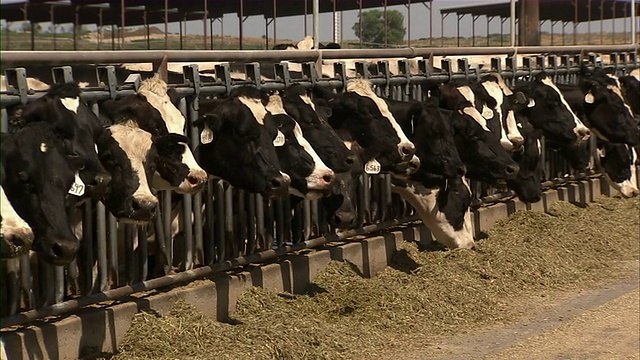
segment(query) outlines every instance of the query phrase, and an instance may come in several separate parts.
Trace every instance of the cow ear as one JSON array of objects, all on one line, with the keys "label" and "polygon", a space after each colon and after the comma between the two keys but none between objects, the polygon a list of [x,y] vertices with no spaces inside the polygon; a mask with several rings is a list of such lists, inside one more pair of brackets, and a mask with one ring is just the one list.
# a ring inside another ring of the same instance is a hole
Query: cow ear
[{"label": "cow ear", "polygon": [[518,104],[527,104],[528,102],[527,96],[523,93],[524,92],[519,91],[514,94],[515,98],[515,102]]}]

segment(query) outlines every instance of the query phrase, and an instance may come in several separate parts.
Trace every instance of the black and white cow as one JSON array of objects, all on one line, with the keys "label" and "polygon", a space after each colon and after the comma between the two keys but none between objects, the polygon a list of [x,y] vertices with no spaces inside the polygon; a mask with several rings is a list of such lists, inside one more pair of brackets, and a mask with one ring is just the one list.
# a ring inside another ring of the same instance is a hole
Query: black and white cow
[{"label": "black and white cow", "polygon": [[104,202],[108,210],[118,219],[125,222],[143,223],[151,220],[159,203],[149,185],[156,168],[158,153],[156,146],[150,133],[139,128],[132,120],[131,122],[112,125],[105,130],[98,144],[98,148],[100,159],[105,168],[111,173],[112,179],[107,193],[104,198]]},{"label": "black and white cow", "polygon": [[184,194],[194,193],[202,189],[208,177],[206,173],[197,162],[189,146],[189,140],[185,135],[185,118],[172,101],[167,90],[167,84],[157,76],[142,81],[137,93],[114,101],[110,100],[101,103],[101,115],[105,116],[111,123],[117,123],[134,121],[140,128],[152,134],[158,153],[156,168],[157,172],[154,176],[151,184],[155,190],[172,190]]},{"label": "black and white cow", "polygon": [[234,90],[227,98],[210,100],[200,104],[201,117],[194,123],[199,129],[201,143],[196,149],[197,158],[207,172],[228,181],[234,187],[270,196],[282,196],[288,193],[288,189],[291,182],[290,176],[282,172],[273,142],[277,135],[277,126],[271,121],[265,122],[267,111],[265,107],[268,103],[268,95],[251,86],[245,86]]},{"label": "black and white cow", "polygon": [[630,75],[626,75],[618,78],[626,103],[630,106],[633,112],[636,117],[640,117],[640,80],[634,76]]},{"label": "black and white cow", "polygon": [[457,149],[459,154],[467,168],[467,176],[472,179],[480,180],[492,183],[513,179],[518,175],[519,167],[510,156],[499,141],[499,137],[489,129],[486,119],[475,106],[476,102],[475,95],[470,86],[463,84],[449,83],[440,87],[434,95],[439,96],[441,105],[445,108],[450,110],[450,120]]},{"label": "black and white cow", "polygon": [[77,177],[77,171],[85,163],[77,157],[69,157],[63,141],[58,137],[56,129],[48,122],[33,122],[26,125],[15,134],[2,134],[2,147],[3,181],[2,185],[8,200],[17,212],[30,226],[34,232],[33,248],[44,261],[58,265],[66,264],[74,259],[79,247],[79,241],[71,230],[65,206],[65,197]]},{"label": "black and white cow", "polygon": [[279,161],[283,171],[291,177],[290,193],[296,196],[309,199],[316,199],[322,196],[322,191],[330,187],[334,179],[334,171],[324,163],[308,140],[304,136],[300,125],[285,111],[281,95],[270,95],[266,109],[269,112],[266,117],[271,117],[278,129],[274,144]]},{"label": "black and white cow", "polygon": [[103,129],[99,119],[81,99],[79,86],[74,83],[54,84],[44,96],[14,110],[10,121],[14,126],[21,127],[26,123],[35,122],[48,122],[52,124],[57,133],[63,140],[68,153],[77,154],[82,162],[76,187],[78,191],[73,194],[78,196],[87,195],[98,197],[103,194],[109,183],[111,177],[101,164],[96,153],[96,142],[101,136]]},{"label": "black and white cow", "polygon": [[337,130],[345,130],[349,137],[346,141],[355,141],[363,148],[362,158],[364,165],[365,172],[372,174],[386,172],[400,176],[415,171],[419,165],[419,160],[415,155],[415,146],[407,137],[389,109],[386,102],[375,94],[370,81],[362,79],[348,81],[345,92],[336,94],[319,86],[314,86],[314,93],[317,97],[326,101],[331,107],[330,125]]},{"label": "black and white cow", "polygon": [[629,105],[625,102],[620,83],[615,75],[599,71],[591,75],[583,77],[579,85],[559,85],[558,87],[577,116],[581,118],[598,138],[615,143],[623,143],[637,146],[640,142],[640,130]]},{"label": "black and white cow", "polygon": [[305,89],[298,84],[294,84],[289,87],[281,94],[285,111],[298,123],[304,136],[316,151],[323,162],[328,166],[336,173],[349,172],[357,158],[357,156],[345,146],[342,140],[328,122],[331,112],[331,108],[327,103],[320,99],[312,100],[307,94]]},{"label": "black and white cow", "polygon": [[591,132],[583,123],[574,112],[560,90],[549,75],[544,72],[537,74],[530,82],[518,82],[514,88],[514,92],[521,91],[531,100],[529,104],[521,110],[535,128],[542,130],[544,135],[547,140],[551,140],[551,144],[564,144],[569,145],[579,142],[583,142],[589,139]]},{"label": "black and white cow", "polygon": [[[15,210],[5,194],[4,187],[1,187],[1,200],[0,198],[1,211],[0,215],[1,219],[0,231],[1,243],[1,258],[12,258],[26,254],[32,245],[34,236],[32,229],[28,224]],[[4,184],[6,175],[3,166],[1,175],[2,179],[1,183]]]},{"label": "black and white cow", "polygon": [[612,143],[598,138],[597,143],[599,162],[608,183],[624,197],[629,198],[639,195],[637,176],[637,172],[635,164],[638,159],[638,154],[635,148],[626,144],[616,143]]}]

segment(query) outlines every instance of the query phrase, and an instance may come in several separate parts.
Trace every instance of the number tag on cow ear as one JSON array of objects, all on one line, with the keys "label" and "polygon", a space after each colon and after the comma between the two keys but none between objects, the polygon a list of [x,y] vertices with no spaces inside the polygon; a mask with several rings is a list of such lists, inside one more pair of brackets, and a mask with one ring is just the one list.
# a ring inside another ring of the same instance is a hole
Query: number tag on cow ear
[{"label": "number tag on cow ear", "polygon": [[483,105],[482,114],[483,117],[488,120],[492,119],[494,115],[493,111],[487,106],[485,105]]},{"label": "number tag on cow ear", "polygon": [[78,172],[76,172],[74,182],[68,192],[69,194],[77,196],[82,196],[85,192],[85,185],[81,179]]},{"label": "number tag on cow ear", "polygon": [[594,97],[594,95],[590,92],[588,92],[585,96],[584,100],[586,103],[593,104],[595,100]]},{"label": "number tag on cow ear", "polygon": [[214,138],[214,135],[212,130],[206,125],[205,125],[203,130],[201,134],[200,135],[200,140],[202,144],[208,144],[212,142]]},{"label": "number tag on cow ear", "polygon": [[273,142],[273,145],[276,147],[280,147],[284,145],[285,143],[285,137],[283,133],[282,133],[279,129],[276,137]]},{"label": "number tag on cow ear", "polygon": [[368,174],[379,174],[381,170],[381,164],[375,159],[373,159],[364,164],[366,165],[364,167],[364,172]]}]

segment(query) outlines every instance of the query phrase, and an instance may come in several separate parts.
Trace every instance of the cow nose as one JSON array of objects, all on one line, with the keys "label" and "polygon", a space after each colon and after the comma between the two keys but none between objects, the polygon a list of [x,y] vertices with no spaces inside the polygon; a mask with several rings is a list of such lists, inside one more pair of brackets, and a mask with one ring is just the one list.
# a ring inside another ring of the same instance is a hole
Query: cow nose
[{"label": "cow nose", "polygon": [[456,174],[460,176],[464,176],[465,175],[467,170],[465,165],[460,165],[456,167]]},{"label": "cow nose", "polygon": [[506,166],[504,171],[506,179],[512,179],[516,177],[519,171],[519,166],[517,165],[509,165],[507,166]]},{"label": "cow nose", "polygon": [[158,203],[157,201],[153,201],[148,199],[144,199],[134,198],[134,200],[132,203],[132,207],[134,211],[141,211],[139,210],[146,211],[152,213],[154,213]]},{"label": "cow nose", "polygon": [[48,243],[41,246],[43,247],[36,247],[36,250],[40,250],[39,253],[45,261],[55,265],[64,265],[72,261],[75,257],[79,248],[79,243],[77,239],[61,239],[51,238],[43,241]]},{"label": "cow nose", "polygon": [[578,131],[578,133],[581,139],[584,140],[588,139],[590,137],[591,133],[589,129],[587,128],[579,128]]},{"label": "cow nose", "polygon": [[410,158],[415,152],[415,145],[412,143],[401,143],[399,146],[400,155],[401,155],[403,159],[406,158]]},{"label": "cow nose", "polygon": [[351,227],[352,224],[355,218],[355,214],[352,212],[350,212],[339,211],[334,214],[333,219],[334,225],[340,229],[345,228]]},{"label": "cow nose", "polygon": [[189,175],[188,177],[187,175],[187,180],[189,183],[190,184],[194,186],[200,184],[200,178],[195,176]]},{"label": "cow nose", "polygon": [[282,174],[274,177],[270,179],[269,183],[271,187],[270,192],[276,195],[280,195],[284,194],[288,192],[288,188],[291,182],[290,177],[286,174],[282,173]]},{"label": "cow nose", "polygon": [[334,180],[335,176],[333,172],[334,171],[331,171],[322,176],[322,180],[325,184],[326,185],[330,185]]}]

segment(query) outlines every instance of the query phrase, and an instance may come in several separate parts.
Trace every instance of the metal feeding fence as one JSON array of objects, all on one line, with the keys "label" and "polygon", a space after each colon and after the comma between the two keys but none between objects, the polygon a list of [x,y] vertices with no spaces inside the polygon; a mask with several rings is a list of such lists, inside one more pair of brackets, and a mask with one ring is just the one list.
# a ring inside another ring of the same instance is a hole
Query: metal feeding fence
[{"label": "metal feeding fence", "polygon": [[[109,300],[116,300],[134,293],[185,282],[216,272],[270,259],[293,251],[320,246],[326,242],[387,229],[392,226],[417,219],[411,207],[392,194],[390,175],[361,175],[358,181],[357,196],[358,211],[356,228],[340,233],[329,232],[322,199],[292,203],[288,198],[267,201],[262,196],[233,188],[227,182],[210,180],[202,194],[178,195],[169,191],[159,191],[160,204],[157,215],[150,224],[144,226],[120,223],[105,208],[101,202],[88,201],[71,210],[71,218],[82,217],[81,248],[75,261],[65,266],[54,266],[41,262],[33,255],[3,261],[2,328],[73,311],[85,306]],[[580,64],[584,59],[596,66],[614,66],[621,75],[639,67],[636,51],[610,54],[610,63],[604,64],[594,55],[544,55],[524,58],[522,66],[518,67],[513,52],[504,51],[495,54],[510,54],[504,63],[497,57],[492,59],[490,68],[470,68],[467,59],[459,59],[455,70],[451,60],[443,59],[440,70],[431,66],[429,59],[419,60],[417,73],[410,70],[409,60],[398,60],[399,75],[391,75],[388,61],[379,61],[372,67],[365,61],[356,62],[356,77],[369,78],[379,95],[399,100],[423,100],[425,96],[420,85],[429,80],[443,83],[456,79],[475,79],[488,72],[499,71],[507,81],[545,71],[559,83],[574,83],[580,71]],[[246,81],[232,80],[229,63],[217,64],[213,81],[204,83],[198,74],[198,65],[183,66],[184,82],[171,85],[181,97],[179,107],[187,120],[187,132],[194,148],[199,142],[198,130],[191,125],[199,116],[198,107],[200,97],[222,95],[241,85],[250,84],[266,90],[281,90],[296,82],[308,89],[315,84],[341,90],[348,79],[345,62],[334,63],[334,77],[318,77],[315,61],[302,63],[302,74],[290,73],[286,62],[274,63],[276,80],[260,81],[260,63],[245,63]],[[141,77],[135,75],[118,84],[114,66],[96,66],[99,87],[83,88],[81,96],[98,115],[98,101],[123,97],[136,91]],[[8,87],[0,99],[2,107],[29,102],[44,94],[28,89],[24,67],[5,70]],[[576,174],[552,149],[544,149],[544,160],[547,177],[543,185],[548,187],[591,174]],[[513,196],[511,192],[501,192],[481,184],[472,186],[475,206]],[[64,66],[52,68],[54,83],[73,81],[72,67]],[[3,111],[2,130],[8,131],[7,114]],[[181,226],[180,234],[172,237],[177,223]]]}]

